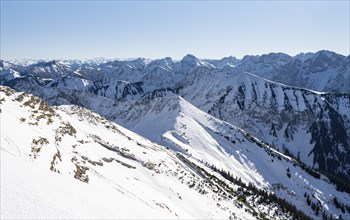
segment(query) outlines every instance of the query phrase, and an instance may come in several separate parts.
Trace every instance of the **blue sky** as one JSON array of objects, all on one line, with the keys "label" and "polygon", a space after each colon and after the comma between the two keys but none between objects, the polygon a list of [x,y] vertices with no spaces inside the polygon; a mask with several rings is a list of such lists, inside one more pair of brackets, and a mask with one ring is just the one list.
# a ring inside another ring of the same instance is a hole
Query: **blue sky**
[{"label": "blue sky", "polygon": [[322,49],[331,50],[344,55],[349,55],[349,35],[350,5],[349,1],[196,1],[35,1],[5,1],[1,0],[1,59],[25,58],[44,59],[75,58],[94,58],[98,57],[113,58],[126,58],[135,57],[158,58],[169,56],[178,59],[189,53],[202,58],[220,58],[231,55],[241,58],[244,54],[257,55],[272,52],[282,52],[292,55],[302,52],[314,52]]}]

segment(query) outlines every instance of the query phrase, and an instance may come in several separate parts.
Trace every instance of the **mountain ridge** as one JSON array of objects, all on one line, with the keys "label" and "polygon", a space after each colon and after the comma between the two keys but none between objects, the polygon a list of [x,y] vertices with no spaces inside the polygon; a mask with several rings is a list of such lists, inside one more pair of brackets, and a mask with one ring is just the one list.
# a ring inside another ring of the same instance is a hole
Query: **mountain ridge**
[{"label": "mountain ridge", "polygon": [[[2,70],[12,69],[23,75],[30,74],[48,76],[47,74],[53,74],[56,76],[60,76],[72,74],[72,72],[79,73],[84,75],[84,69],[106,73],[113,73],[119,76],[123,74],[114,71],[119,71],[134,72],[129,74],[124,75],[124,78],[117,78],[117,80],[125,80],[131,82],[142,81],[143,72],[150,73],[160,69],[163,74],[172,73],[170,78],[189,72],[196,66],[204,66],[216,69],[221,69],[229,72],[244,71],[278,82],[289,85],[302,87],[317,91],[334,92],[342,92],[346,93],[350,92],[347,86],[350,82],[349,66],[350,56],[346,56],[335,53],[331,51],[323,50],[314,53],[301,53],[295,56],[290,56],[283,53],[274,53],[252,56],[245,56],[240,60],[233,57],[228,57],[216,60],[210,59],[199,59],[192,55],[188,54],[181,60],[175,61],[169,57],[153,60],[142,58],[127,60],[117,60],[101,59],[82,61],[76,60],[26,61],[13,63],[1,60]],[[338,83],[341,78],[345,79],[344,85],[339,86]],[[104,77],[111,74],[104,74]],[[139,75],[138,77],[129,75]],[[45,68],[41,66],[45,64]]]}]

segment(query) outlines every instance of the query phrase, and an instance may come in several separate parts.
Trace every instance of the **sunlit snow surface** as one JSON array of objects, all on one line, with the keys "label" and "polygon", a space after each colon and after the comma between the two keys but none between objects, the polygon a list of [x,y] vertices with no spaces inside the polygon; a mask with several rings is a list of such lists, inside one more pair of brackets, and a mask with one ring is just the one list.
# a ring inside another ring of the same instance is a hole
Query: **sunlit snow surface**
[{"label": "sunlit snow surface", "polygon": [[[14,218],[125,218],[180,218],[189,219],[228,218],[233,213],[243,219],[253,219],[251,215],[233,205],[232,201],[220,199],[210,189],[203,187],[208,193],[203,195],[193,188],[188,187],[187,182],[192,181],[200,182],[200,177],[183,164],[172,152],[98,116],[87,111],[76,108],[72,110],[69,106],[58,109],[51,113],[52,123],[48,122],[48,116],[37,120],[38,115],[50,114],[44,110],[38,110],[39,103],[33,108],[24,104],[32,96],[25,96],[22,101],[14,101],[21,93],[8,96],[1,92],[2,103],[1,108],[1,219]],[[85,172],[89,179],[88,183],[80,181],[74,177],[77,166],[90,168]],[[68,123],[75,129],[76,133],[60,135],[57,131]],[[106,149],[100,143],[119,148],[124,154]],[[44,138],[48,141],[43,144],[33,144],[40,138]],[[155,164],[153,169],[148,168],[149,164]],[[92,164],[99,161],[103,166]],[[105,162],[111,158],[115,158],[110,162]],[[220,209],[216,204],[220,202]],[[34,150],[40,147],[40,151]]]},{"label": "sunlit snow surface", "polygon": [[[66,106],[56,107],[54,111],[48,110],[40,100],[21,93],[16,93],[5,87],[1,88],[1,218],[185,218],[205,219],[212,218],[226,219],[233,215],[242,219],[254,219],[252,215],[243,208],[236,207],[236,198],[228,199],[214,192],[200,175],[177,158],[175,152],[181,152],[192,161],[211,171],[201,163],[202,160],[229,171],[235,176],[241,177],[244,182],[252,182],[260,188],[268,190],[287,200],[312,217],[317,218],[306,204],[304,193],[314,195],[327,212],[336,216],[343,213],[334,207],[332,200],[335,196],[346,205],[350,203],[348,194],[337,192],[335,186],[314,178],[298,167],[293,167],[293,161],[286,157],[282,160],[274,159],[265,150],[249,140],[244,131],[208,115],[180,97],[175,96],[154,100],[148,103],[147,108],[141,103],[132,106],[133,110],[124,115],[126,120],[117,119],[122,123],[150,140],[144,138],[85,109],[74,106]],[[162,127],[155,126],[154,121],[163,120]],[[293,177],[288,178],[286,174],[288,166]],[[132,117],[134,111],[139,111],[136,119]],[[87,168],[86,172],[76,176],[81,170]],[[206,190],[206,194],[199,193],[199,189]],[[88,176],[88,183],[82,181]],[[129,106],[125,104],[119,111]],[[195,187],[188,187],[195,182]],[[164,145],[160,146],[151,141]],[[271,218],[278,218],[272,214]],[[232,184],[233,189],[238,188]],[[38,143],[40,139],[45,141]]]}]

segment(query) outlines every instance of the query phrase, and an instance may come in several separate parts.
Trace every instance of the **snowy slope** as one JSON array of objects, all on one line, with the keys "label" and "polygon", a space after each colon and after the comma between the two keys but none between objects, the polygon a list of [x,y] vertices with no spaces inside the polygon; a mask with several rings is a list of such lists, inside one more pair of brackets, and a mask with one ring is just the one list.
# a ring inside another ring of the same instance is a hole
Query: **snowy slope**
[{"label": "snowy slope", "polygon": [[[239,177],[246,183],[252,183],[258,187],[263,189],[267,189],[275,193],[298,207],[304,207],[302,210],[310,215],[313,213],[306,204],[304,198],[304,193],[314,195],[321,204],[328,204],[326,209],[335,211],[335,213],[342,214],[334,208],[329,208],[332,201],[332,195],[337,195],[342,196],[342,193],[336,192],[334,186],[329,186],[322,180],[316,179],[302,169],[290,159],[284,156],[282,160],[277,159],[280,154],[272,148],[268,150],[259,147],[260,141],[255,142],[250,139],[251,136],[244,131],[224,122],[220,121],[196,108],[182,98],[174,95],[173,97],[157,98],[149,102],[138,102],[134,104],[131,102],[123,103],[121,111],[114,109],[114,116],[119,117],[115,120],[122,124],[126,127],[142,135],[173,150],[185,153],[189,155],[196,160],[215,165],[218,169],[229,170],[232,175]],[[286,169],[290,169],[292,176],[291,180],[288,178]],[[345,195],[344,200],[345,204],[349,202]]]},{"label": "snowy slope", "polygon": [[207,68],[201,67],[186,76],[176,90],[184,98],[202,110],[216,117],[246,130],[260,139],[274,145],[282,151],[286,150],[304,163],[338,175],[345,179],[349,179],[350,164],[348,160],[350,153],[350,108],[350,97],[345,94],[325,94],[304,89],[292,87],[272,82],[248,73],[241,73],[233,76],[221,71],[214,71]]},{"label": "snowy slope", "polygon": [[[170,152],[178,152],[190,156],[189,158],[200,165],[209,164],[223,170],[228,171],[235,177],[239,178],[246,184],[251,183],[260,189],[275,193],[279,197],[284,199],[294,205],[313,218],[320,218],[307,204],[304,195],[313,196],[312,203],[319,204],[320,210],[330,215],[336,216],[340,215],[347,216],[348,212],[342,213],[333,203],[334,197],[344,204],[349,204],[349,195],[336,191],[335,186],[329,183],[326,177],[322,175],[320,179],[314,177],[300,167],[298,163],[259,141],[244,131],[229,124],[219,120],[201,111],[180,97],[175,95],[151,100],[144,100],[135,102],[129,101],[124,101],[112,103],[106,98],[102,99],[93,95],[81,99],[81,104],[86,105],[95,111],[99,109],[101,114],[122,124],[126,127],[164,146],[156,149],[161,152],[168,148]],[[102,158],[95,158],[95,153],[87,155],[83,154],[95,162]],[[73,115],[79,115],[80,108],[72,107]],[[85,134],[97,133],[96,127],[91,131]],[[70,107],[60,108],[61,110],[70,111]],[[104,140],[113,144],[113,140],[106,140]],[[148,158],[142,161],[152,160]],[[99,124],[98,118],[95,123]],[[291,177],[287,178],[289,172]],[[75,127],[71,121],[72,126]]]},{"label": "snowy slope", "polygon": [[[220,186],[208,180],[193,170],[174,153],[161,146],[155,144],[99,116],[79,107],[71,106],[62,106],[54,109],[50,108],[41,100],[23,93],[17,93],[5,87],[1,87],[1,218],[155,218],[227,218],[235,216],[241,219],[253,219],[254,217],[246,211],[231,204],[238,204],[237,198],[229,197],[217,192]],[[289,217],[279,212],[280,217]]]}]

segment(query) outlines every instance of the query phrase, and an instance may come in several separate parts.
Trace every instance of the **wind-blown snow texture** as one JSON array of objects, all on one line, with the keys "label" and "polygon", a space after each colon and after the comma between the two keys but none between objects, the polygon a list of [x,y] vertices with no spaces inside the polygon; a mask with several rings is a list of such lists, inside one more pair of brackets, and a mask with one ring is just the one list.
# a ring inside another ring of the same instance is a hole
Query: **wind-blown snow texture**
[{"label": "wind-blown snow texture", "polygon": [[[293,205],[311,218],[338,217],[349,218],[350,201],[349,193],[341,192],[348,187],[344,182],[350,180],[350,129],[349,58],[327,51],[321,51],[316,53],[302,54],[292,57],[285,54],[275,53],[259,56],[246,56],[241,61],[231,56],[220,60],[199,59],[189,54],[180,61],[173,61],[170,57],[158,60],[139,59],[123,61],[117,60],[104,60],[14,61],[1,61],[0,83],[16,90],[30,93],[47,101],[52,108],[48,108],[40,99],[2,87],[1,117],[2,175],[7,181],[2,181],[2,217],[47,217],[142,218],[224,218],[233,217],[250,219],[265,216],[269,218],[298,218],[291,212],[282,215],[282,203],[260,201],[257,191],[243,200],[240,190],[251,190],[225,179],[222,172],[228,172],[246,185],[251,184],[258,190],[271,193]],[[29,205],[21,207],[22,212],[16,212],[17,194],[24,197]],[[58,188],[40,190],[46,177],[53,187],[57,181],[63,184]],[[67,207],[74,207],[91,197],[99,197],[81,207],[84,211]],[[115,212],[114,205],[100,206],[107,199],[112,204],[119,204],[122,211]],[[137,200],[137,212],[130,212],[128,208]],[[215,181],[211,178],[216,178],[230,185],[229,189]],[[17,127],[27,134],[25,139],[19,137]],[[212,188],[214,183],[223,191],[222,195]],[[40,179],[29,181],[32,175],[39,175]],[[58,197],[51,199],[44,196],[52,193]],[[326,177],[311,168],[326,172]],[[80,199],[72,201],[71,193]],[[61,199],[68,202],[62,204],[56,204]],[[21,173],[19,180],[13,173]],[[37,207],[42,207],[45,211],[39,212]],[[52,175],[51,170],[62,176]],[[337,187],[331,184],[337,179]],[[70,176],[85,183],[74,181]],[[114,200],[112,194],[121,199]],[[118,124],[138,134],[126,130]],[[13,166],[17,163],[23,166]]]}]

